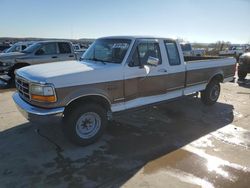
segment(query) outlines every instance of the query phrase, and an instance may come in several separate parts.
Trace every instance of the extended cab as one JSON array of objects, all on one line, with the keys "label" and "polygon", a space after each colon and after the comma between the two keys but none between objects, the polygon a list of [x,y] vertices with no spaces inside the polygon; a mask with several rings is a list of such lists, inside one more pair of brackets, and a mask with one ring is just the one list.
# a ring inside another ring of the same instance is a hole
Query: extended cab
[{"label": "extended cab", "polygon": [[108,37],[98,39],[93,43],[83,56],[80,61],[70,61],[33,66],[20,69],[16,72],[16,84],[18,91],[12,96],[19,109],[26,118],[32,121],[39,121],[55,117],[62,117],[64,121],[63,126],[65,132],[72,141],[77,144],[84,145],[92,143],[102,135],[105,126],[114,113],[132,109],[165,101],[192,94],[197,92],[201,92],[201,99],[205,105],[211,105],[215,103],[219,97],[220,93],[220,83],[232,80],[235,72],[235,65],[236,61],[234,58],[216,57],[189,57],[184,61],[180,45],[175,40],[162,38],[146,37]]},{"label": "extended cab", "polygon": [[0,75],[7,75],[11,78],[13,78],[9,81],[14,80],[14,72],[18,69],[26,66],[47,63],[60,61],[75,60],[76,58],[71,42],[65,41],[54,41],[50,40],[52,41],[43,41],[37,42],[31,45],[20,52],[15,52],[5,53],[0,55]]}]

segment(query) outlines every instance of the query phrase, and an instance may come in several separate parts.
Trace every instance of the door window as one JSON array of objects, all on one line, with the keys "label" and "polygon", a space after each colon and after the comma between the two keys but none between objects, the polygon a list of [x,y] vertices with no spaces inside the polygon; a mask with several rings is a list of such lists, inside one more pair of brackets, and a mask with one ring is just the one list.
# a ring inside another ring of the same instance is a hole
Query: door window
[{"label": "door window", "polygon": [[71,53],[71,48],[69,43],[65,42],[60,42],[58,43],[59,49],[60,54],[67,54]]},{"label": "door window", "polygon": [[167,54],[169,62],[170,65],[172,66],[176,65],[180,65],[181,63],[177,47],[176,43],[173,41],[164,41]]},{"label": "door window", "polygon": [[159,59],[159,64],[161,64],[161,59],[160,48],[158,43],[148,42],[143,42],[138,45],[132,57],[132,62],[130,66],[135,66],[146,65],[148,61],[149,57],[151,57]]},{"label": "door window", "polygon": [[56,43],[46,43],[48,44],[44,44],[36,53],[36,55],[46,55],[57,54],[57,48]]}]

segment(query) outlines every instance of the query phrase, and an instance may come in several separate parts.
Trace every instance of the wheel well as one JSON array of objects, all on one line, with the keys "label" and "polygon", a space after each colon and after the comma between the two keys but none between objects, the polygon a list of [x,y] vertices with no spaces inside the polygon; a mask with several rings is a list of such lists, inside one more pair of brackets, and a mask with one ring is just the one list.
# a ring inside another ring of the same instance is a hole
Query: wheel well
[{"label": "wheel well", "polygon": [[80,104],[87,103],[95,103],[100,105],[108,111],[110,111],[110,102],[105,97],[97,95],[92,95],[90,96],[84,96],[76,99],[70,102],[67,106],[64,111],[64,114],[66,114]]},{"label": "wheel well", "polygon": [[211,78],[209,82],[211,82],[215,80],[220,82],[221,84],[223,82],[223,78],[224,79],[222,74],[217,74],[215,75]]}]

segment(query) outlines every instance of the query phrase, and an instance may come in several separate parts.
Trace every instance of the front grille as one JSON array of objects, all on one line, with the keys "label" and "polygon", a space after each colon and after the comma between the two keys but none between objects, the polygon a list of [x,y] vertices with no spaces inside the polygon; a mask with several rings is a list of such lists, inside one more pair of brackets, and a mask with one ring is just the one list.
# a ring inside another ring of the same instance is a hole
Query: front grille
[{"label": "front grille", "polygon": [[29,90],[29,82],[21,78],[17,77],[16,78],[16,87],[21,97],[25,97],[24,98],[29,100],[30,99]]}]

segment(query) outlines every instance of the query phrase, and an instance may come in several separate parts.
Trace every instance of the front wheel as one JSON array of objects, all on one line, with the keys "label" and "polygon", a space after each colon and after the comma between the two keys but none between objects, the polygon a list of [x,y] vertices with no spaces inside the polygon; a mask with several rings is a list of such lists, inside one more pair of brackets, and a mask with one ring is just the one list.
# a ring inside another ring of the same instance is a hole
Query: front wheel
[{"label": "front wheel", "polygon": [[79,104],[83,106],[80,106],[76,107],[67,113],[64,118],[64,123],[63,128],[66,135],[69,139],[70,140],[75,144],[83,146],[91,144],[95,142],[103,133],[105,129],[107,122],[107,114],[105,109],[101,106],[97,104],[87,103],[85,104]]},{"label": "front wheel", "polygon": [[220,85],[219,81],[215,80],[214,80],[210,82],[207,86],[205,90],[201,92],[201,98],[202,102],[206,105],[212,105],[216,103],[219,97],[220,93]]}]

